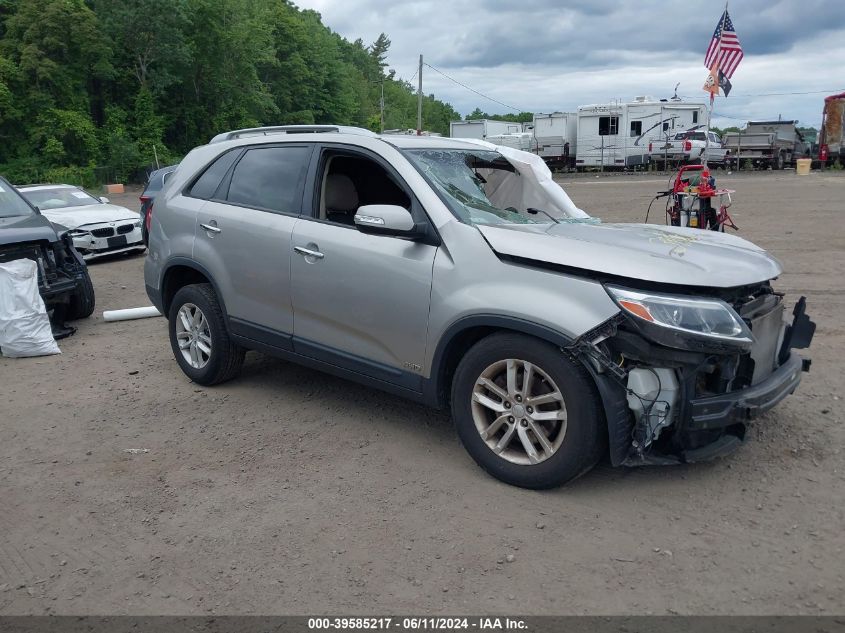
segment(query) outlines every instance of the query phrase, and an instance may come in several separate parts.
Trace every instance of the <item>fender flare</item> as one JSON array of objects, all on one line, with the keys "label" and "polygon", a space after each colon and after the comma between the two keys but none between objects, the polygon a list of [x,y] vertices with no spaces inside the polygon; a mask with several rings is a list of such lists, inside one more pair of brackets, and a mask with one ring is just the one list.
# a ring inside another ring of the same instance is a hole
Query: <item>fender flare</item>
[{"label": "fender flare", "polygon": [[517,317],[485,313],[461,317],[448,326],[439,340],[431,361],[431,370],[424,388],[426,401],[436,408],[442,409],[446,406],[448,385],[442,385],[450,346],[460,334],[474,328],[484,327],[501,330],[509,330],[531,335],[563,348],[574,342],[572,338],[552,328]]},{"label": "fender flare", "polygon": [[170,270],[178,266],[192,269],[201,274],[208,280],[212,287],[223,312],[225,322],[227,330],[229,330],[229,316],[225,305],[225,301],[220,291],[214,278],[207,268],[195,261],[186,257],[180,256],[176,256],[167,260],[162,269],[159,284],[159,288],[162,304],[160,308],[166,319],[169,311],[169,306],[164,306],[165,300],[164,292],[165,288],[165,280]]}]

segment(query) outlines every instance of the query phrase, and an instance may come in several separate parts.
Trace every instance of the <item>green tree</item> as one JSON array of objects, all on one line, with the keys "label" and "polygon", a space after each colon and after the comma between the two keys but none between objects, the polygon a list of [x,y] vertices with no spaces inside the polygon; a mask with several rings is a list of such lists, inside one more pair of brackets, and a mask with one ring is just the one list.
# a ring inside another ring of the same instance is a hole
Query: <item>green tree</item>
[{"label": "green tree", "polygon": [[[89,183],[94,177],[94,166],[108,167],[96,173],[112,173],[120,180],[137,177],[155,161],[154,147],[160,162],[169,162],[225,129],[287,123],[338,123],[380,129],[383,91],[385,128],[416,128],[417,89],[386,66],[391,42],[383,32],[370,44],[347,40],[325,26],[317,12],[300,9],[289,0],[0,0],[0,170],[19,182],[54,177]],[[448,104],[429,94],[423,98],[423,128],[447,134],[450,121],[461,116]]]},{"label": "green tree", "polygon": [[185,63],[189,55],[185,40],[185,32],[188,25],[188,8],[186,0],[95,0],[95,8],[107,31],[115,42],[115,58],[124,74],[133,77],[137,86],[145,87],[157,94],[179,80],[179,66]]},{"label": "green tree", "polygon": [[488,114],[477,107],[472,112],[465,117],[465,120],[481,119],[485,119],[512,122],[532,122],[535,114],[532,112],[508,113],[504,114]]},{"label": "green tree", "polygon": [[371,56],[375,61],[380,69],[384,69],[386,66],[386,56],[391,44],[391,41],[385,33],[381,33],[373,44],[369,48],[369,52]]}]

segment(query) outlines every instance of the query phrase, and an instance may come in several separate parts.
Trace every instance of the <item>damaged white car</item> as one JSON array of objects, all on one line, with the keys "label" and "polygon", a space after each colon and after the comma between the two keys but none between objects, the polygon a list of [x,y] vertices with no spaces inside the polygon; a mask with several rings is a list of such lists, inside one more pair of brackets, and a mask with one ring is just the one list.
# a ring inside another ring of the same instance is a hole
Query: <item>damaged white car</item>
[{"label": "damaged white car", "polygon": [[68,230],[75,247],[85,260],[125,252],[142,252],[146,249],[142,238],[141,219],[137,212],[112,204],[104,197],[98,198],[75,186],[64,184],[22,186],[18,188],[26,199],[57,227]]}]

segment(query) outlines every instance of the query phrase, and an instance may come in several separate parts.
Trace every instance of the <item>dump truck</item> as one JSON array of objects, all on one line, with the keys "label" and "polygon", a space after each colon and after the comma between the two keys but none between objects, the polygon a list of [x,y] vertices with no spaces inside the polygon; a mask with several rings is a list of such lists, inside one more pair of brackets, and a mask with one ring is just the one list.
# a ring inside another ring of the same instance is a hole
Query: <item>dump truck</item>
[{"label": "dump truck", "polygon": [[744,129],[737,132],[726,132],[723,137],[724,147],[729,151],[727,159],[730,166],[744,165],[748,160],[756,167],[767,167],[778,170],[794,165],[794,161],[806,153],[807,147],[803,137],[797,128],[797,120],[777,120],[775,121],[749,121]]},{"label": "dump truck", "polygon": [[845,163],[845,122],[845,92],[825,98],[822,123],[819,139],[819,160],[823,165],[829,162],[834,163],[838,160],[841,165]]}]

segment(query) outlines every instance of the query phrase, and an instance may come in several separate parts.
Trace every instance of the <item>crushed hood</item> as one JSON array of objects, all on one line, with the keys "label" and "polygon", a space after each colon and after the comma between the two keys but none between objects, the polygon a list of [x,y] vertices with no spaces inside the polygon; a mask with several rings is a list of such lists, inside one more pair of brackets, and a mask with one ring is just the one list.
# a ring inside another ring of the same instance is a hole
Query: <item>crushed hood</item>
[{"label": "crushed hood", "polygon": [[28,242],[43,241],[55,242],[58,238],[56,231],[47,219],[39,215],[34,213],[23,216],[0,217],[0,245]]},{"label": "crushed hood", "polygon": [[93,204],[88,206],[71,207],[60,209],[43,210],[41,213],[53,223],[69,229],[75,229],[90,224],[104,223],[124,221],[139,221],[139,213],[117,205],[107,204]]},{"label": "crushed hood", "polygon": [[762,249],[738,236],[706,230],[644,224],[612,224],[568,222],[560,224],[494,225],[477,226],[495,252],[503,255],[643,281],[679,285],[728,288],[763,282],[777,277],[782,271],[780,263]]}]

